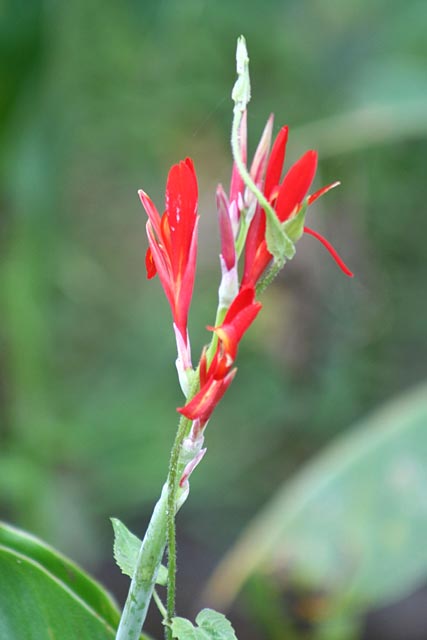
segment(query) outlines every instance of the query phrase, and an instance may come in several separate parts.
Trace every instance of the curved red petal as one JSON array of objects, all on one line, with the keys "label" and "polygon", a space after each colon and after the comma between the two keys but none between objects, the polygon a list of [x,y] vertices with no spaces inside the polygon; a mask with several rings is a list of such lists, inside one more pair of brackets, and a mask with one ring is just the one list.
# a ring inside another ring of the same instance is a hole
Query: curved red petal
[{"label": "curved red petal", "polygon": [[311,194],[308,198],[307,204],[310,205],[326,193],[341,184],[340,181],[335,181],[335,182],[328,185],[320,189],[313,194]]},{"label": "curved red petal", "polygon": [[304,232],[318,239],[329,252],[335,261],[341,269],[347,276],[352,277],[354,276],[353,272],[349,269],[337,252],[334,248],[322,235],[308,227],[304,227]]}]

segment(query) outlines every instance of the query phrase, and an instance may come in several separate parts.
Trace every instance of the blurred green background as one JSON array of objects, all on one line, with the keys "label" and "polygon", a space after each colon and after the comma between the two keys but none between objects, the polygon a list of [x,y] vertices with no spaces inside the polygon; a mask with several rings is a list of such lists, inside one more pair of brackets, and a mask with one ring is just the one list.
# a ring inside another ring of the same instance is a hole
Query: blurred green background
[{"label": "blurred green background", "polygon": [[[193,350],[196,355],[208,337],[204,327],[213,321],[219,270],[214,191],[218,182],[228,185],[231,167],[229,146],[236,37],[244,32],[249,48],[253,96],[248,119],[251,151],[270,112],[276,113],[275,129],[290,124],[289,158],[294,161],[307,147],[319,150],[320,162],[316,187],[339,178],[343,184],[312,209],[309,223],[332,241],[357,275],[352,281],[341,274],[322,247],[308,236],[299,242],[297,256],[264,296],[264,310],[239,351],[239,375],[207,430],[208,456],[192,478],[191,498],[179,518],[181,615],[193,614],[199,604],[195,596],[219,559],[272,494],[319,451],[372,410],[426,379],[426,255],[427,11],[426,1],[380,0],[237,0],[230,2],[199,0],[74,0],[70,2],[3,0],[0,4],[0,241],[1,245],[0,408],[0,516],[47,539],[104,579],[121,598],[126,584],[111,562],[112,531],[107,516],[118,516],[141,535],[164,478],[181,398],[174,367],[175,350],[168,309],[158,282],[145,281],[145,215],[135,193],[142,186],[162,208],[165,178],[170,165],[188,155],[194,159],[199,179],[201,230],[198,276],[190,321]],[[263,576],[265,608],[252,606],[256,585],[243,598],[236,616],[245,638],[284,638],[287,616],[273,628],[265,623],[271,580]],[[301,625],[290,624],[287,637],[312,637],[312,614],[292,608]],[[416,531],[427,536],[425,494]],[[413,587],[427,577],[427,558],[422,558]],[[279,597],[284,610],[297,595],[293,592]]]}]

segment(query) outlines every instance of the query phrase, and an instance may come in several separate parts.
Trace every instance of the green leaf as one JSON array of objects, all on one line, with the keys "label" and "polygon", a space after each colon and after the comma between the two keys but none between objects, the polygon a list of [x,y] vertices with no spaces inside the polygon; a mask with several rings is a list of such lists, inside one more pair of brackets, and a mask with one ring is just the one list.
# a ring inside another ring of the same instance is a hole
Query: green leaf
[{"label": "green leaf", "polygon": [[[0,637],[9,640],[22,640],[27,637],[31,628],[31,640],[110,640],[114,640],[120,614],[112,597],[96,582],[71,561],[45,543],[33,536],[4,523],[0,523],[0,572],[2,588],[0,592]],[[140,640],[148,640],[148,636],[142,635]]]},{"label": "green leaf", "polygon": [[119,618],[119,613],[110,595],[99,585],[74,564],[50,547],[33,536],[1,523],[0,528],[0,572],[2,587],[0,594],[0,637],[9,640],[21,640],[28,637],[31,628],[31,640],[112,640],[115,636],[115,631]]},{"label": "green leaf", "polygon": [[[0,523],[0,544],[3,549],[22,558],[26,558],[31,563],[40,567],[41,572],[53,580],[64,589],[69,591],[109,625],[115,629],[119,619],[119,614],[116,604],[108,592],[104,590],[102,586],[90,577],[75,564],[50,546],[28,533],[13,527],[5,523]],[[2,573],[2,584],[6,584],[6,580]],[[1,593],[0,598],[4,595]]]},{"label": "green leaf", "polygon": [[171,626],[173,635],[177,640],[237,640],[235,633],[231,624],[224,615],[210,609],[203,609],[196,617],[197,628],[190,621],[184,618],[178,617],[173,618]]},{"label": "green leaf", "polygon": [[[132,578],[137,564],[138,556],[142,542],[138,537],[134,534],[117,518],[111,518],[112,525],[114,530],[114,557],[118,566],[124,574]],[[167,585],[168,572],[165,566],[161,565],[157,574],[156,584],[163,586]]]},{"label": "green leaf", "polygon": [[394,598],[416,585],[427,573],[427,503],[426,496],[427,476],[427,385],[401,396],[358,425],[347,435],[339,439],[310,463],[290,482],[285,485],[259,514],[221,564],[210,584],[208,597],[222,607],[230,601],[247,578],[259,568],[272,572],[282,565],[287,578],[302,580],[309,586],[328,590],[334,602],[345,604],[347,612],[358,613],[364,607]]},{"label": "green leaf", "polygon": [[138,556],[142,541],[134,534],[119,520],[115,518],[111,518],[111,520],[114,532],[114,544],[113,549],[115,561],[123,573],[131,578],[133,577],[134,572],[137,562]]}]

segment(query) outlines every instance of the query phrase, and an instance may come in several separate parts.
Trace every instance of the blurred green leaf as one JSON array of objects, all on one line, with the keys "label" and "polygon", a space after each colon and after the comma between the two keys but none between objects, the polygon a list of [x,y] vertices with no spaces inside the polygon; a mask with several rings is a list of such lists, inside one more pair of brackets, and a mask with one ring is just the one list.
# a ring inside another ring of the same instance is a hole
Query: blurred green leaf
[{"label": "blurred green leaf", "polygon": [[304,582],[306,586],[328,590],[353,613],[364,606],[398,596],[427,574],[427,501],[425,489],[427,485],[427,389],[425,385],[415,391],[403,395],[354,428],[350,434],[340,439],[305,467],[292,482],[286,484],[265,507],[226,556],[214,575],[208,587],[210,601],[222,606],[230,601],[250,574],[262,568]]}]

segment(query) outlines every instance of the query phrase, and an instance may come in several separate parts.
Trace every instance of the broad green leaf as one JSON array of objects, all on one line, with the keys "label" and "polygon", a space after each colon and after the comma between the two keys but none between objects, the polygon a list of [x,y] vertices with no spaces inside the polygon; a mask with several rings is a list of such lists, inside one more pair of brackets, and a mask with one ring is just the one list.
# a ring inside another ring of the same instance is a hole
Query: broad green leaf
[{"label": "broad green leaf", "polygon": [[261,568],[277,572],[281,566],[285,577],[305,581],[310,587],[328,589],[336,600],[345,601],[348,610],[355,612],[364,606],[395,597],[417,584],[427,574],[427,464],[427,387],[423,386],[415,391],[402,396],[359,424],[347,435],[342,437],[303,469],[294,480],[286,484],[256,518],[221,564],[209,586],[209,599],[222,606],[230,601],[250,574]]},{"label": "broad green leaf", "polygon": [[113,640],[119,617],[119,613],[110,595],[98,584],[73,563],[44,543],[31,535],[4,524],[0,524],[0,573],[2,587],[0,591],[0,637],[9,640],[22,640],[30,637],[27,630],[31,629],[31,640]]},{"label": "broad green leaf", "polygon": [[[115,536],[114,541],[114,557],[122,572],[132,579],[137,562],[139,551],[142,543],[140,539],[127,528],[121,521],[116,518],[111,518]],[[163,586],[167,585],[167,576],[168,578],[167,568],[163,565],[161,565],[157,576],[156,583]]]},{"label": "broad green leaf", "polygon": [[203,609],[196,617],[197,628],[190,621],[184,618],[178,617],[173,618],[171,627],[174,638],[178,640],[237,640],[232,625],[223,614],[217,612],[210,609]]}]

